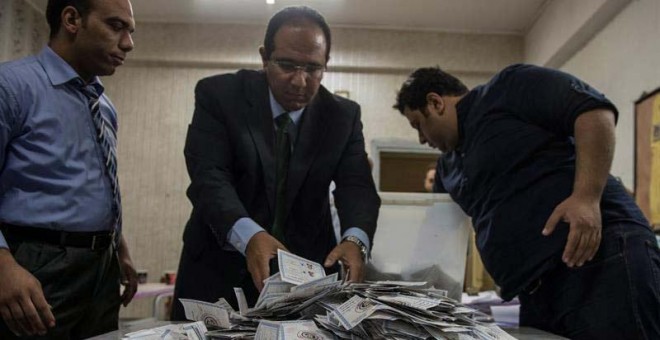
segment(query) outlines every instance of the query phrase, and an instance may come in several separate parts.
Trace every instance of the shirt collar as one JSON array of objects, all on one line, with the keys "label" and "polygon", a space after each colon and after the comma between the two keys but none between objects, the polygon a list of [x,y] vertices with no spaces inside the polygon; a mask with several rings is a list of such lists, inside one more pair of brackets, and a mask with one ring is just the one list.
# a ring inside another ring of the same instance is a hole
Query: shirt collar
[{"label": "shirt collar", "polygon": [[462,98],[456,103],[457,124],[458,132],[458,141],[456,149],[460,151],[464,143],[465,135],[465,124],[474,102],[475,101],[477,89],[472,89],[474,90],[470,91]]},{"label": "shirt collar", "polygon": [[[276,118],[287,111],[277,102],[270,88],[269,89],[269,93],[270,105],[274,120]],[[296,126],[301,118],[303,112],[305,108],[303,108],[298,110],[289,112],[289,115]]]},{"label": "shirt collar", "polygon": [[[67,83],[77,78],[79,84],[84,84],[84,83],[75,70],[63,59],[48,46],[46,46],[37,54],[37,59],[44,69],[52,85],[56,86]],[[99,95],[103,93],[104,88],[99,78],[96,75],[88,85],[93,85]]]}]

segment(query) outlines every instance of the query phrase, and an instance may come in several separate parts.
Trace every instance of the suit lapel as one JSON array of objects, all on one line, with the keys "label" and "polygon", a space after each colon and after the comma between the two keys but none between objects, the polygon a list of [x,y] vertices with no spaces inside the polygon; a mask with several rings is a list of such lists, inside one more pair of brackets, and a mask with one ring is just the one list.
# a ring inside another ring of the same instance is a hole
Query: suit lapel
[{"label": "suit lapel", "polygon": [[[327,129],[324,128],[326,117],[333,113],[327,108],[334,107],[331,105],[323,105],[322,100],[324,88],[320,88],[319,92],[315,98],[306,109],[303,115],[296,144],[292,153],[289,168],[287,183],[287,196],[286,215],[288,216],[294,201],[299,192],[301,186],[307,175],[307,173],[317,154],[321,144],[323,143]],[[325,104],[328,104],[326,100]]]},{"label": "suit lapel", "polygon": [[275,176],[276,170],[273,147],[275,143],[274,129],[271,109],[270,105],[268,88],[264,72],[259,72],[257,76],[248,76],[246,80],[246,96],[250,105],[250,109],[247,115],[247,125],[258,152],[261,162],[266,194],[271,213],[274,214],[275,208],[275,189],[276,181]]}]

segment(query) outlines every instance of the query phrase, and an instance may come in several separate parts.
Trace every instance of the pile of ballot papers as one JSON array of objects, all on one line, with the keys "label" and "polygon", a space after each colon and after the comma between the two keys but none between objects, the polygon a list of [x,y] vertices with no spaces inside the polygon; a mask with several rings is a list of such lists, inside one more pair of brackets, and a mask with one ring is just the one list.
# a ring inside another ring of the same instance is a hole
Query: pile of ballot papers
[{"label": "pile of ballot papers", "polygon": [[235,310],[223,299],[215,303],[181,299],[188,319],[202,322],[210,329],[205,335],[211,339],[271,339],[275,340],[298,339],[514,339],[491,321],[489,316],[447,297],[446,291],[428,287],[425,282],[406,282],[384,281],[360,283],[349,283],[338,280],[337,274],[326,276],[323,267],[319,264],[280,250],[278,254],[279,272],[264,281],[265,285],[254,307],[248,308],[242,289],[235,288],[239,309]]}]

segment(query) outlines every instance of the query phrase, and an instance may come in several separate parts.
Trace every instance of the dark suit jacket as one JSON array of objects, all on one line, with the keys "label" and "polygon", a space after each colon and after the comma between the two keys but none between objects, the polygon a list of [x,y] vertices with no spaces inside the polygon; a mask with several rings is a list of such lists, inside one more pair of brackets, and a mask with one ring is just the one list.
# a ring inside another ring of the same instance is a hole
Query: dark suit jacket
[{"label": "dark suit jacket", "polygon": [[[230,229],[239,218],[250,217],[266,230],[270,230],[274,219],[275,204],[276,172],[274,155],[275,133],[265,73],[256,71],[241,70],[237,73],[214,76],[201,80],[196,87],[196,105],[192,122],[189,127],[185,149],[185,157],[192,182],[187,193],[193,205],[193,211],[184,233],[184,242],[189,251],[200,254],[205,250],[224,246]],[[343,231],[351,227],[358,227],[365,231],[372,243],[380,204],[366,156],[359,105],[349,100],[333,95],[322,87],[303,113],[290,161],[287,186],[285,244],[289,250],[301,256],[321,263],[336,244],[330,213],[328,189],[331,181],[336,182],[335,199]]]}]

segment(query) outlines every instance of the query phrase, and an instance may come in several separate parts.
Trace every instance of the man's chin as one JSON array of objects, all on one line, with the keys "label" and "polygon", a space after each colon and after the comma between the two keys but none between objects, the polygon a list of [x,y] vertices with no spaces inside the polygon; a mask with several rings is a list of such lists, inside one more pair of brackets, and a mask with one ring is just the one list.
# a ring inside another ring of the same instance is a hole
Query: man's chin
[{"label": "man's chin", "polygon": [[116,67],[112,66],[108,66],[110,67],[106,67],[101,70],[99,70],[98,74],[95,76],[109,76],[114,74],[116,70]]},{"label": "man's chin", "polygon": [[291,102],[281,106],[289,112],[300,110],[306,106],[306,103],[293,102],[292,104]]}]

